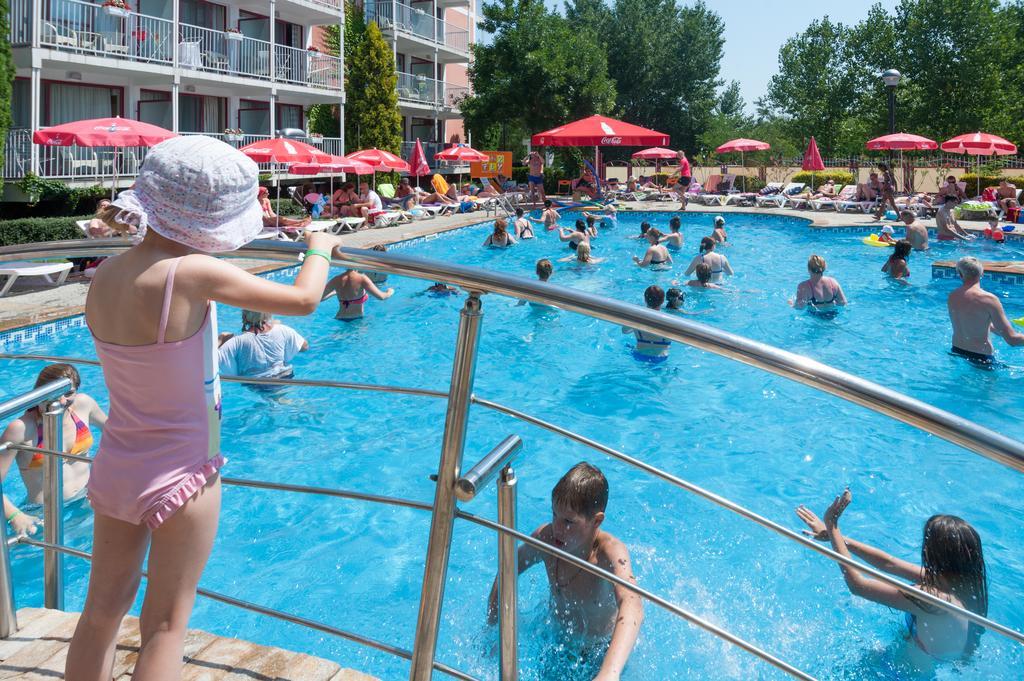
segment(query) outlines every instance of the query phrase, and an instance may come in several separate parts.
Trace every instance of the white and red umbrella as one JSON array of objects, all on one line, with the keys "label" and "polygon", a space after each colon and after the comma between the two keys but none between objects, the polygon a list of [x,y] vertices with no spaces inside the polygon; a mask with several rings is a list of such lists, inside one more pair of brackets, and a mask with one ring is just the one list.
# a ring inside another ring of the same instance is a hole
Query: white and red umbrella
[{"label": "white and red umbrella", "polygon": [[489,156],[466,145],[462,144],[456,144],[434,155],[435,160],[451,162],[469,163],[476,162],[485,162],[489,160]]},{"label": "white and red umbrella", "polygon": [[378,171],[409,171],[410,167],[408,163],[399,157],[385,150],[381,150],[376,148],[361,150],[348,155],[349,159],[361,162],[371,166]]},{"label": "white and red umbrella", "polygon": [[960,135],[942,143],[940,148],[944,151],[954,153],[978,156],[977,191],[980,196],[980,156],[1009,155],[1017,153],[1017,146],[1003,138],[989,133],[978,132]]},{"label": "white and red umbrella", "polygon": [[679,158],[678,152],[662,147],[652,147],[633,153],[630,157],[634,159],[649,160],[654,160],[656,165],[655,172],[656,174],[660,173],[660,161]]},{"label": "white and red umbrella", "polygon": [[239,148],[239,151],[258,163],[293,164],[319,164],[330,163],[331,155],[301,141],[285,138],[273,138],[271,139],[261,140]]},{"label": "white and red umbrella", "polygon": [[[743,157],[746,152],[765,151],[771,148],[769,143],[751,139],[743,138],[739,138],[726,142],[715,149],[718,154],[739,152],[741,155],[741,166],[744,165]],[[745,188],[745,174],[744,176],[744,190]]]},{"label": "white and red umbrella", "polygon": [[420,139],[416,138],[415,145],[409,160],[410,168],[409,175],[417,178],[417,188],[419,185],[419,178],[427,175],[431,172],[424,153]]},{"label": "white and red umbrella", "polygon": [[33,135],[33,142],[40,145],[53,146],[114,147],[112,199],[116,191],[118,171],[118,150],[122,147],[150,147],[177,135],[173,132],[149,123],[118,117],[89,119],[48,127],[37,131]]},{"label": "white and red umbrella", "polygon": [[900,167],[904,169],[904,186],[908,189],[913,183],[907,181],[907,170],[903,163],[903,152],[915,150],[933,150],[938,148],[938,143],[928,138],[908,133],[894,133],[869,140],[866,144],[866,148],[870,150],[898,150],[900,154]]}]

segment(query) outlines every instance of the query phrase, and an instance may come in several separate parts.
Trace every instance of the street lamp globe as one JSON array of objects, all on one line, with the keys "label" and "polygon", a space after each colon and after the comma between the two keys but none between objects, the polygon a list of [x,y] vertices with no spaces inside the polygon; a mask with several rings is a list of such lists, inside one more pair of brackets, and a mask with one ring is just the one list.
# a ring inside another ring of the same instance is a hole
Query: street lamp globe
[{"label": "street lamp globe", "polygon": [[902,74],[896,69],[889,69],[882,74],[882,79],[886,86],[894,88],[898,86],[902,78]]}]

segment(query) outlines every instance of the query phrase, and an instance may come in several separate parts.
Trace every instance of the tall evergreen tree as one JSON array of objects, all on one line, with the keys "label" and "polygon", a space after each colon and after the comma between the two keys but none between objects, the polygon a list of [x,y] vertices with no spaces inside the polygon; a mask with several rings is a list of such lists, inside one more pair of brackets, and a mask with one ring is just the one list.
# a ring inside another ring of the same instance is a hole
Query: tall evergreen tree
[{"label": "tall evergreen tree", "polygon": [[376,23],[367,23],[364,43],[354,52],[348,78],[348,90],[352,95],[346,106],[346,142],[348,148],[353,150],[374,147],[395,153],[399,153],[402,136],[402,119],[398,108],[397,91],[397,78],[392,50],[385,41]]},{"label": "tall evergreen tree", "polygon": [[0,166],[4,160],[4,148],[7,136],[7,132],[12,122],[12,98],[15,69],[11,47],[9,41],[9,0],[0,0]]},{"label": "tall evergreen tree", "polygon": [[[344,57],[343,64],[346,87],[346,96],[349,101],[360,95],[352,91],[349,82],[349,72],[354,56],[364,47],[366,32],[366,25],[362,8],[351,0],[346,0],[344,31]],[[336,137],[340,135],[339,106],[332,104],[318,104],[311,107],[309,113],[309,131],[318,133],[328,137]],[[325,26],[324,41],[328,53],[335,56],[339,55],[341,43],[341,30],[338,25]],[[351,109],[346,106],[346,131],[351,124]]]}]

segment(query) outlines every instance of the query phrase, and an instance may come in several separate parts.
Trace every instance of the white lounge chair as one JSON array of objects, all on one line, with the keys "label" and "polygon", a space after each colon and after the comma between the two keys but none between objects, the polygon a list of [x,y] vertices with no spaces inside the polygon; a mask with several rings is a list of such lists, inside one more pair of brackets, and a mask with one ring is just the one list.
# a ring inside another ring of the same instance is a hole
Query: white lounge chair
[{"label": "white lounge chair", "polygon": [[877,207],[878,199],[868,201],[858,200],[854,198],[850,200],[837,202],[835,207],[838,212],[855,212],[868,213]]},{"label": "white lounge chair", "polygon": [[[73,266],[70,262],[53,263],[49,262],[10,261],[12,262],[0,262],[0,277],[8,277],[0,292],[0,298],[8,292],[19,277],[32,276],[43,276],[48,283],[58,286],[64,283]],[[59,275],[55,282],[52,275]]]},{"label": "white lounge chair", "polygon": [[839,203],[853,199],[856,195],[857,185],[845,185],[834,198],[822,198],[809,201],[811,208],[816,211],[821,211],[829,209],[836,210]]},{"label": "white lounge chair", "polygon": [[783,182],[768,182],[763,189],[767,190],[763,194],[756,192],[744,192],[731,194],[727,197],[724,205],[754,205],[758,196],[765,196],[777,194],[783,190]]},{"label": "white lounge chair", "polygon": [[798,193],[804,188],[805,183],[790,183],[777,194],[762,196],[757,197],[755,201],[758,207],[766,207],[770,206],[779,207],[784,207],[791,196]]}]

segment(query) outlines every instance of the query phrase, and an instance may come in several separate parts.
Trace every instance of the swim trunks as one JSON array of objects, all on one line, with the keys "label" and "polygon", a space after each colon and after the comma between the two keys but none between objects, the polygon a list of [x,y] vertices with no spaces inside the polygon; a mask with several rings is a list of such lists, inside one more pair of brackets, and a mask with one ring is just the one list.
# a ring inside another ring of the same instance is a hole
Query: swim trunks
[{"label": "swim trunks", "polygon": [[973,363],[987,365],[992,364],[995,360],[994,355],[990,354],[978,353],[962,349],[952,345],[951,350],[953,354],[966,358]]},{"label": "swim trunks", "polygon": [[532,175],[528,175],[528,184],[543,184],[544,180],[543,176]]},{"label": "swim trunks", "polygon": [[692,180],[690,176],[681,176],[678,181],[679,186],[687,187],[690,185]]}]

